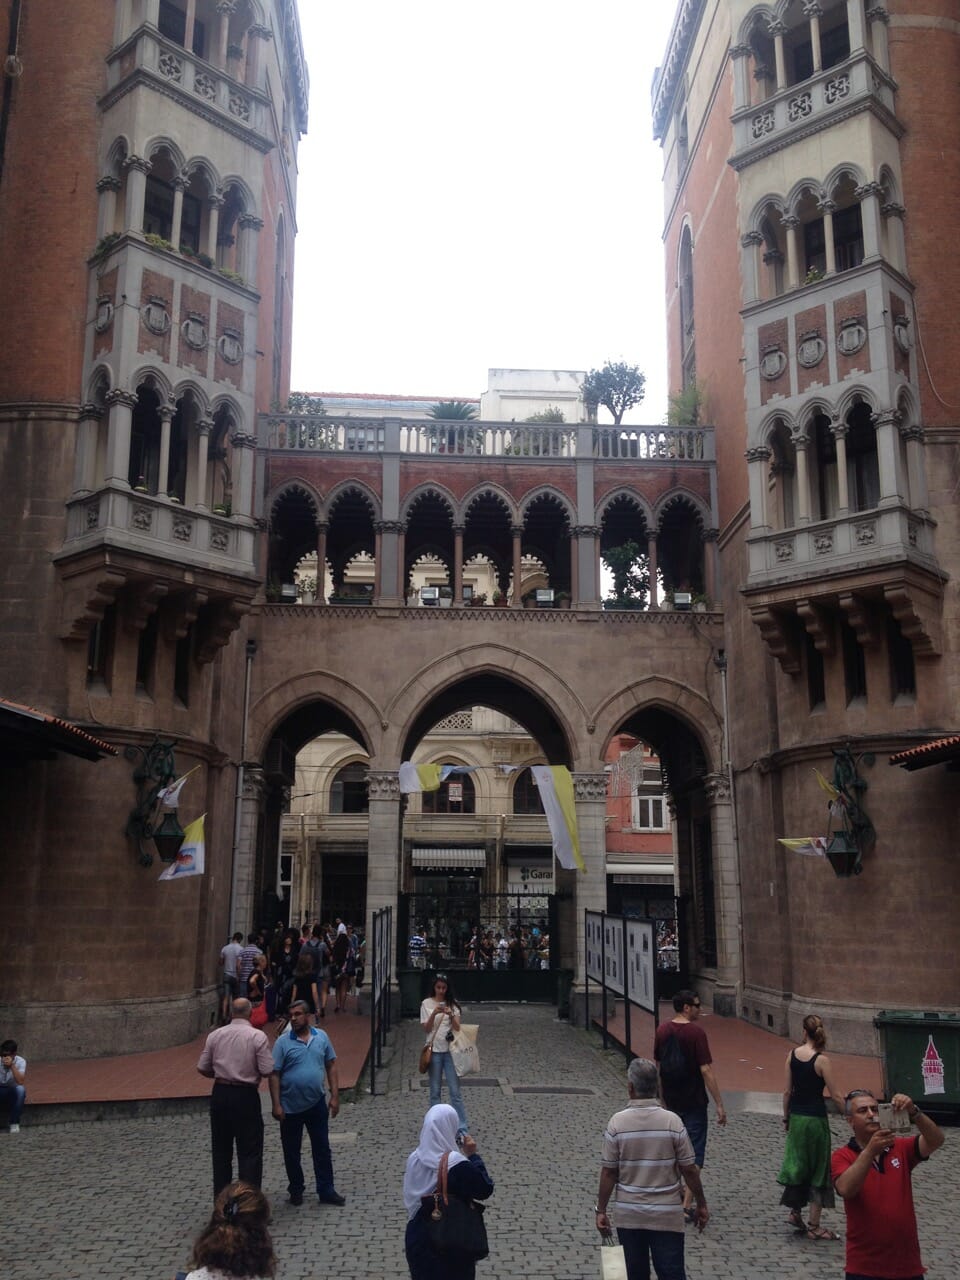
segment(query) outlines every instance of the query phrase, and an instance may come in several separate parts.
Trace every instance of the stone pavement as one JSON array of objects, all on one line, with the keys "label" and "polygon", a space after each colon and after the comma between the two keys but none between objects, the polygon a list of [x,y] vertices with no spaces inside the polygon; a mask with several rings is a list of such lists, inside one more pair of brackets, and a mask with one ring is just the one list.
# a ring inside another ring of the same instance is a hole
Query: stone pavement
[{"label": "stone pavement", "polygon": [[[610,1114],[625,1102],[623,1057],[599,1049],[599,1037],[556,1020],[550,1007],[478,1007],[482,1075],[464,1087],[470,1124],[497,1186],[487,1214],[493,1253],[477,1270],[481,1280],[599,1280],[601,1255],[593,1221],[601,1131]],[[187,1115],[25,1127],[19,1135],[0,1134],[4,1188],[0,1249],[4,1280],[168,1280],[187,1262],[191,1242],[205,1221],[211,1199],[208,1127],[204,1117]],[[346,1106],[331,1127],[337,1187],[348,1199],[344,1210],[307,1202],[297,1210],[285,1203],[285,1181],[276,1126],[267,1112],[265,1188],[274,1206],[273,1234],[279,1258],[278,1280],[402,1278],[407,1275],[403,1254],[402,1173],[426,1106],[426,1091],[415,1067],[422,1039],[415,1023],[402,1024],[392,1032],[376,1095]],[[841,1280],[844,1245],[796,1238],[786,1225],[775,1179],[783,1146],[777,1096],[759,1094],[727,1094],[730,1119],[726,1132],[711,1126],[704,1177],[713,1217],[703,1236],[686,1233],[690,1280]],[[960,1245],[949,1191],[960,1179],[960,1145],[951,1129],[946,1147],[913,1176],[923,1252],[930,1280],[960,1275]],[[842,1209],[824,1214],[824,1222],[843,1231]],[[831,1121],[839,1145],[847,1126]]]}]

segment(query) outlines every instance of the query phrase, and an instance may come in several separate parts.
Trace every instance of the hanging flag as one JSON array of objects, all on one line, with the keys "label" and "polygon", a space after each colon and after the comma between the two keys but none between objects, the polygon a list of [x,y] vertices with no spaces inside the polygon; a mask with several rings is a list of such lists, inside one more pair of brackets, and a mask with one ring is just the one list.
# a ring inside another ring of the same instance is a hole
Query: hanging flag
[{"label": "hanging flag", "polygon": [[808,856],[822,857],[826,856],[827,837],[804,837],[802,838],[781,838],[777,841],[794,852]]},{"label": "hanging flag", "polygon": [[187,779],[201,767],[197,765],[184,775],[159,792],[157,796],[157,802],[164,807],[174,809],[178,808],[180,793]]},{"label": "hanging flag", "polygon": [[186,827],[184,834],[184,838],[175,861],[163,870],[159,878],[162,881],[182,878],[204,874],[205,867],[204,814]]},{"label": "hanging flag", "polygon": [[831,801],[835,801],[839,798],[840,794],[836,786],[832,783],[818,770],[815,767],[813,771],[821,789],[830,797]]},{"label": "hanging flag", "polygon": [[505,775],[509,775],[514,772],[526,767],[526,766],[518,764],[498,763],[496,767],[499,772]]},{"label": "hanging flag", "polygon": [[580,851],[572,778],[566,766],[549,766],[535,765],[530,768],[536,781],[553,840],[553,850],[561,866],[566,869],[586,871]]},{"label": "hanging flag", "polygon": [[400,767],[399,774],[400,792],[405,793],[414,793],[435,791],[450,777],[475,772],[475,767],[471,766],[447,764],[446,765],[424,764],[416,765],[410,762],[403,762]]}]

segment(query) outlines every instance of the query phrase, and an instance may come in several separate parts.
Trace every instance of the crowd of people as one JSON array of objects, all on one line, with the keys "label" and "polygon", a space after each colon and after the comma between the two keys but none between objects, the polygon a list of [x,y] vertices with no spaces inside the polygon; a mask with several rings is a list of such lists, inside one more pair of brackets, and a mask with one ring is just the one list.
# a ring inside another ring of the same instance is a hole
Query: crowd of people
[{"label": "crowd of people", "polygon": [[221,950],[222,981],[221,1024],[229,1022],[232,1001],[240,996],[251,1001],[253,1025],[262,1026],[278,1017],[283,1021],[293,1000],[306,1000],[312,1020],[326,1017],[331,994],[334,1014],[346,1011],[348,1000],[355,1000],[365,975],[365,940],[361,929],[338,918],[332,924],[328,922],[287,927],[280,921],[273,930],[262,929],[248,934],[245,945],[242,933],[237,933]]},{"label": "crowd of people", "polygon": [[545,919],[537,923],[508,930],[485,928],[477,921],[470,924],[462,942],[429,932],[423,923],[415,925],[408,941],[408,955],[410,966],[421,970],[451,959],[465,960],[467,968],[474,970],[546,970],[550,968],[550,940]]}]

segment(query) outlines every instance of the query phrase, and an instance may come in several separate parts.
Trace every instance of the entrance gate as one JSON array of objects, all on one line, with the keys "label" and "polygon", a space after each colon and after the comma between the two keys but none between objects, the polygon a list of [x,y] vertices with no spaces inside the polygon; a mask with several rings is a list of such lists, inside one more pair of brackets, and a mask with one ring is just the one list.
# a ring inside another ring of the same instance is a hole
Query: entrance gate
[{"label": "entrance gate", "polygon": [[[398,896],[397,964],[402,1015],[415,1017],[437,971],[448,973],[456,998],[472,1001],[522,1001],[548,1003],[568,1004],[571,973],[558,967],[557,958],[561,954],[560,905],[566,894],[473,894],[440,896],[408,893]],[[502,938],[508,945],[518,932],[526,943],[523,968],[511,967],[508,949],[499,943]],[[494,947],[492,964],[486,962],[479,947],[471,947],[471,941],[490,935]]]}]

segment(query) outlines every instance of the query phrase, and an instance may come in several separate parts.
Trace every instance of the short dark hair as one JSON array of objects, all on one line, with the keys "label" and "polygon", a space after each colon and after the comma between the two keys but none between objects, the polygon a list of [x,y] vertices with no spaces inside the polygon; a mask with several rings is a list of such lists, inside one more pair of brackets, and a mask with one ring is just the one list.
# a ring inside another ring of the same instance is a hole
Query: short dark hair
[{"label": "short dark hair", "polygon": [[5,1055],[16,1055],[18,1048],[17,1042],[11,1039],[8,1039],[1,1044],[0,1045],[0,1054]]},{"label": "short dark hair", "polygon": [[252,945],[257,943],[259,935],[257,932],[251,932],[248,934],[247,941],[248,945]]},{"label": "short dark hair", "polygon": [[682,1012],[685,1005],[697,1005],[699,998],[695,992],[688,989],[677,991],[673,998],[673,1006],[676,1012]]},{"label": "short dark hair", "polygon": [[312,928],[312,934],[313,938],[320,939],[323,937],[323,928],[318,924]]},{"label": "short dark hair", "polygon": [[294,1000],[288,1007],[288,1012],[291,1012],[295,1009],[304,1009],[307,1013],[311,1012],[309,1003],[304,1000]]},{"label": "short dark hair", "polygon": [[243,942],[243,936],[242,932],[238,931],[233,934],[233,942]]}]

